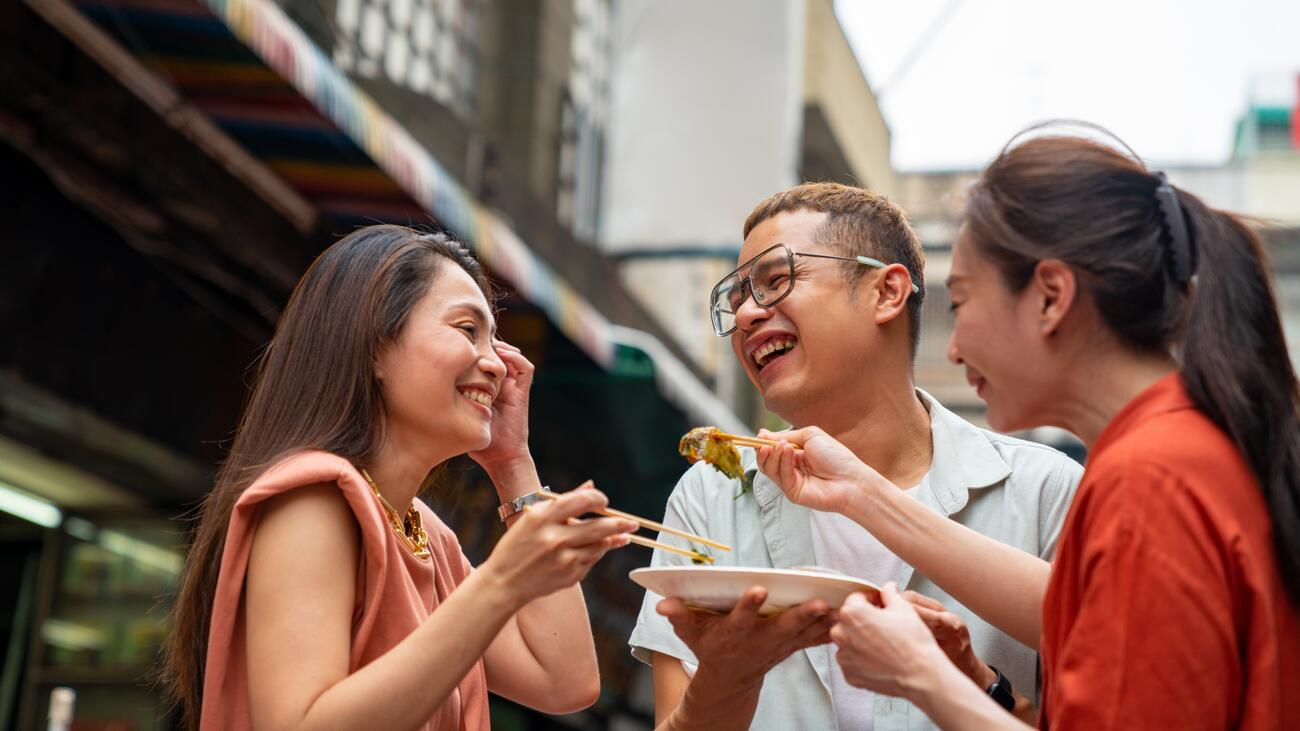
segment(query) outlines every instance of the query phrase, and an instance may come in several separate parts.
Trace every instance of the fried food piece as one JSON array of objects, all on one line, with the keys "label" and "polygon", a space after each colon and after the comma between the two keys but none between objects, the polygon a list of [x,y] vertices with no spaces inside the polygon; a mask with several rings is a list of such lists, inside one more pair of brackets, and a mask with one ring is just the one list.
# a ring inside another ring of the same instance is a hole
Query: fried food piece
[{"label": "fried food piece", "polygon": [[712,565],[715,561],[714,557],[705,552],[704,550],[692,549],[692,553],[694,554],[691,559],[692,564],[697,565]]},{"label": "fried food piece", "polygon": [[690,430],[679,443],[679,453],[691,463],[703,461],[711,465],[728,477],[734,479],[743,479],[744,475],[739,453],[731,441],[720,436],[720,430],[715,427],[700,427]]}]

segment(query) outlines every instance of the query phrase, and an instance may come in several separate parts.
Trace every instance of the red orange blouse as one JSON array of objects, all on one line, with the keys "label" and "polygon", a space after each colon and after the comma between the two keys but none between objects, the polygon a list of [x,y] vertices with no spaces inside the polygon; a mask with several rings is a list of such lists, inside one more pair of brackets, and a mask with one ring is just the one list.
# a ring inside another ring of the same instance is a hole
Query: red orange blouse
[{"label": "red orange blouse", "polygon": [[1068,729],[1300,729],[1300,608],[1288,601],[1275,558],[1268,508],[1250,469],[1229,438],[1192,403],[1176,373],[1157,382],[1122,409],[1095,443],[1062,535],[1044,605],[1042,728]]}]

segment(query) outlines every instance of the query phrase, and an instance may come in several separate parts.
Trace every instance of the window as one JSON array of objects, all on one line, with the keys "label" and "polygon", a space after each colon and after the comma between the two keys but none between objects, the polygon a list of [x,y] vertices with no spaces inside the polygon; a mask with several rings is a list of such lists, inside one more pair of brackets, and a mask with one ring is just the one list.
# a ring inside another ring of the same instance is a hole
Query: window
[{"label": "window", "polygon": [[385,78],[393,83],[438,101],[463,118],[472,117],[477,105],[477,78],[480,54],[477,42],[481,0],[339,0],[336,17],[337,23],[335,61],[344,71],[366,78]]},{"label": "window", "polygon": [[571,65],[567,89],[561,104],[561,134],[557,176],[556,215],[579,238],[589,240],[595,237],[598,220],[599,195],[604,136],[608,113],[611,9],[610,0],[574,0],[571,36]]}]

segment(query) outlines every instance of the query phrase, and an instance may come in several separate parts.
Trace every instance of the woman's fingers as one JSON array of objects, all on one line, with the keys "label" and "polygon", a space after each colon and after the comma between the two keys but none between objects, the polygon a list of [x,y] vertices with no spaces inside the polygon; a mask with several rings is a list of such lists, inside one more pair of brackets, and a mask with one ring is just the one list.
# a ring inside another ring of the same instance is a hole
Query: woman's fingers
[{"label": "woman's fingers", "polygon": [[881,589],[882,606],[887,609],[900,603],[907,603],[905,599],[898,593],[896,582],[888,581]]},{"label": "woman's fingers", "polygon": [[759,434],[761,438],[769,439],[775,441],[785,441],[797,446],[802,447],[808,440],[817,435],[825,433],[820,428],[811,426],[798,429],[794,429],[776,432],[772,432],[765,429],[760,429]]},{"label": "woman's fingers", "polygon": [[618,518],[598,518],[570,524],[563,527],[564,534],[560,544],[572,548],[585,547],[602,542],[605,538],[628,534],[637,530],[639,526],[634,521]]},{"label": "woman's fingers", "polygon": [[515,374],[523,376],[530,377],[535,370],[535,366],[522,354],[510,351],[500,350],[498,354],[511,370]]},{"label": "woman's fingers", "polygon": [[530,389],[535,367],[517,348],[497,342],[494,351],[506,367],[507,375],[502,387],[502,394],[506,397],[501,403],[506,403],[525,398]]},{"label": "woman's fingers", "polygon": [[870,611],[876,609],[863,592],[855,592],[847,597],[839,611],[841,621],[847,621],[851,624],[860,624],[868,620]]},{"label": "woman's fingers", "polygon": [[495,349],[498,355],[511,371],[529,375],[535,370],[535,366],[518,349],[511,346],[503,347],[499,346]]},{"label": "woman's fingers", "polygon": [[795,450],[790,444],[782,442],[775,446],[766,446],[758,448],[757,457],[761,471],[770,478],[774,480],[782,490],[788,493],[800,484],[800,475],[795,464]]},{"label": "woman's fingers", "polygon": [[916,606],[926,607],[933,610],[940,611],[945,611],[944,605],[938,601],[934,599],[911,590],[907,590],[902,593],[902,597]]},{"label": "woman's fingers", "polygon": [[780,452],[779,463],[779,483],[792,489],[796,484],[799,476],[796,469],[794,456],[795,452],[793,445],[782,440],[778,448]]},{"label": "woman's fingers", "polygon": [[504,340],[499,337],[495,337],[493,341],[493,346],[496,348],[503,349],[518,353],[522,352],[520,348]]},{"label": "woman's fingers", "polygon": [[553,522],[562,523],[585,514],[596,512],[608,506],[608,499],[601,491],[594,489],[584,489],[562,493],[559,497],[537,511],[540,516],[546,520]]}]

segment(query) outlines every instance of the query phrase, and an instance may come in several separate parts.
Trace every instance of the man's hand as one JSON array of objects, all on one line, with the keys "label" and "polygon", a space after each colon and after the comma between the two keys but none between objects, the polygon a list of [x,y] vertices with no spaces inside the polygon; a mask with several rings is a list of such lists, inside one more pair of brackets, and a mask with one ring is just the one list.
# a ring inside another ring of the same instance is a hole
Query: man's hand
[{"label": "man's hand", "polygon": [[767,589],[755,586],[748,589],[730,613],[723,615],[690,610],[681,599],[666,599],[657,604],[657,611],[669,620],[677,634],[697,658],[700,668],[696,675],[713,673],[727,677],[728,682],[737,686],[758,685],[769,670],[796,651],[828,642],[834,615],[825,600],[815,599],[770,617],[760,617],[758,612],[767,597]]}]

